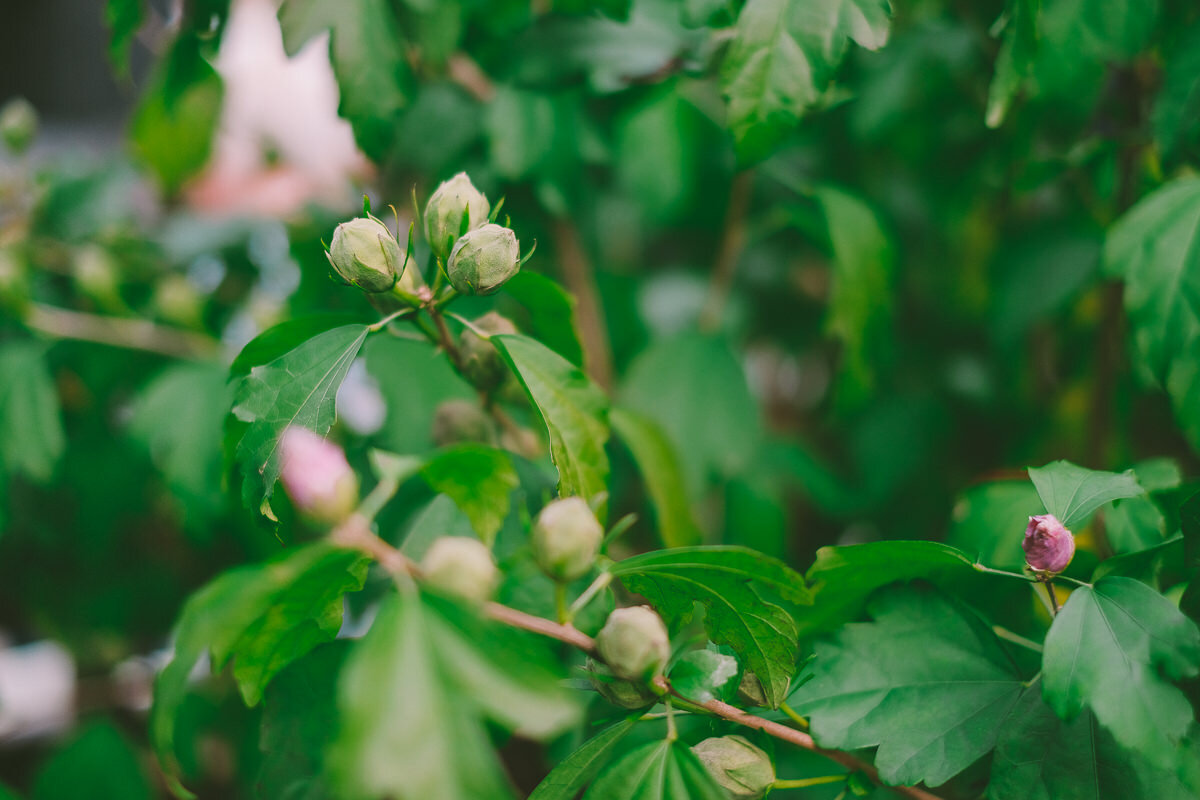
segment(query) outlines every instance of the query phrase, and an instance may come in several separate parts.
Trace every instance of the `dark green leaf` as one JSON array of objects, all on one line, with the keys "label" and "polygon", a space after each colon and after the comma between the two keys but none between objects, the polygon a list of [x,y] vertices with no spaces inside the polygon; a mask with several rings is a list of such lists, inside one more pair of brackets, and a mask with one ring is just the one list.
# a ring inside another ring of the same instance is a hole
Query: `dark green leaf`
[{"label": "dark green leaf", "polygon": [[560,762],[530,795],[529,800],[575,800],[579,793],[611,759],[617,745],[630,733],[637,722],[637,717],[630,717],[603,730]]},{"label": "dark green leaf", "polygon": [[498,335],[490,339],[520,380],[548,430],[552,459],[559,472],[559,493],[563,496],[578,495],[590,501],[606,492],[609,465],[604,446],[608,438],[608,398],[580,369],[531,338],[517,335]]},{"label": "dark green leaf", "polygon": [[520,483],[507,452],[484,446],[467,444],[440,451],[421,468],[421,475],[431,488],[450,497],[469,518],[477,535],[489,546],[493,543],[511,507],[510,494]]},{"label": "dark green leaf", "polygon": [[947,537],[947,543],[969,554],[975,554],[979,562],[992,567],[1020,571],[1026,562],[1021,545],[1029,517],[1041,513],[1043,507],[1036,490],[1028,481],[1017,481],[998,481],[973,487],[966,491],[954,507],[952,527]]},{"label": "dark green leaf", "polygon": [[776,708],[786,693],[794,668],[797,654],[796,625],[787,607],[813,602],[803,577],[779,561],[742,547],[683,547],[653,552],[616,562],[611,571],[630,591],[644,596],[670,620],[679,625],[692,617],[694,604],[700,602],[706,610],[705,626],[713,642],[730,646],[749,668],[759,676],[771,705]]},{"label": "dark green leaf", "polygon": [[31,800],[79,800],[86,797],[90,800],[149,800],[153,795],[147,778],[143,772],[137,752],[113,725],[105,721],[90,724],[73,737],[72,741],[52,756],[42,766],[35,779]]},{"label": "dark green leaf", "polygon": [[238,385],[233,412],[239,419],[250,424],[237,446],[237,457],[243,468],[245,482],[243,496],[247,505],[257,506],[259,497],[270,497],[280,469],[279,435],[288,425],[299,425],[321,434],[327,433],[335,418],[335,404],[337,392],[367,336],[368,328],[363,325],[345,325],[318,335],[265,365],[254,367]]},{"label": "dark green leaf", "polygon": [[20,473],[35,481],[44,482],[51,478],[66,446],[66,438],[62,423],[58,393],[45,360],[46,346],[29,341],[13,341],[0,346],[0,429],[0,463],[8,474]]},{"label": "dark green leaf", "polygon": [[509,280],[503,287],[503,291],[523,306],[529,314],[530,325],[529,334],[576,366],[583,366],[583,355],[576,328],[574,298],[550,278],[523,270]]},{"label": "dark green leaf", "polygon": [[1065,527],[1072,528],[1081,524],[1099,507],[1115,499],[1135,497],[1144,494],[1144,490],[1137,482],[1131,469],[1121,473],[1089,470],[1066,461],[1057,461],[1039,468],[1029,468],[1028,473],[1042,500],[1047,512],[1054,515]]},{"label": "dark green leaf", "polygon": [[142,0],[108,0],[105,11],[105,21],[110,31],[109,58],[118,77],[126,78],[130,77],[130,49],[144,21],[145,13]]},{"label": "dark green leaf", "polygon": [[1089,708],[1122,746],[1137,750],[1152,763],[1164,766],[1192,723],[1193,713],[1184,694],[1169,682],[1200,673],[1200,629],[1167,599],[1138,581],[1121,577],[1105,577],[1091,587],[1075,588],[1047,635],[1043,657],[1044,697],[1058,715],[1068,721],[1076,718],[1084,708]]},{"label": "dark green leaf", "polygon": [[1167,57],[1162,88],[1156,98],[1152,118],[1155,136],[1166,158],[1172,158],[1180,151],[1195,147],[1200,141],[1200,24],[1193,23],[1191,29],[1184,34],[1173,51]]},{"label": "dark green leaf", "polygon": [[[176,192],[207,163],[220,114],[224,86],[221,78],[195,48],[179,46],[144,93],[132,120],[130,133],[135,155],[153,171],[162,187],[169,195]],[[181,59],[193,61],[187,68],[190,75],[177,86],[170,73],[184,68],[173,62]]]},{"label": "dark green leaf", "polygon": [[361,320],[361,315],[346,313],[328,313],[311,315],[289,319],[274,326],[261,333],[244,346],[229,368],[229,375],[235,377],[247,375],[253,367],[264,365],[287,353],[307,340],[336,327],[353,324]]},{"label": "dark green leaf", "polygon": [[390,336],[370,337],[363,350],[369,374],[377,381],[387,407],[387,417],[378,435],[379,446],[398,453],[424,453],[432,448],[432,424],[437,407],[443,401],[454,398],[473,399],[477,396],[470,386],[454,371],[445,357],[428,343],[395,338]]},{"label": "dark green leaf", "polygon": [[886,783],[940,785],[985,755],[994,746],[1000,727],[1021,694],[1023,684],[995,635],[975,613],[931,588],[897,587],[882,591],[872,599],[869,610],[874,623],[846,626],[829,641],[818,641],[811,669],[815,676],[790,695],[789,704],[799,713],[809,717],[813,736],[822,747],[849,750],[878,746],[875,764]]},{"label": "dark green leaf", "polygon": [[588,790],[583,800],[726,800],[727,794],[715,782],[688,746],[678,741],[663,740],[644,745],[626,754],[610,766]]},{"label": "dark green leaf", "polygon": [[1032,72],[1037,51],[1038,23],[1040,0],[1009,0],[1005,11],[1007,17],[990,87],[985,121],[990,128],[997,128],[1002,124],[1012,101],[1024,81]]},{"label": "dark green leaf", "polygon": [[660,537],[666,547],[679,547],[700,543],[701,533],[692,515],[679,458],[671,443],[653,420],[622,408],[613,408],[610,413],[610,420],[615,431],[633,455],[655,506]]}]

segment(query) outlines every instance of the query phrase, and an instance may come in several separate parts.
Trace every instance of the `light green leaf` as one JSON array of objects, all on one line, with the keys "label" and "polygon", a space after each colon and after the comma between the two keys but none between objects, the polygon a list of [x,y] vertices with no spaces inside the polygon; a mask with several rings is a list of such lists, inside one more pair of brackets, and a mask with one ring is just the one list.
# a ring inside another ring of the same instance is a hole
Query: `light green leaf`
[{"label": "light green leaf", "polygon": [[574,298],[553,280],[529,271],[521,271],[504,285],[503,292],[525,308],[529,315],[529,334],[576,366],[583,366],[583,354],[577,331]]},{"label": "light green leaf", "polygon": [[531,338],[518,335],[497,335],[490,340],[518,377],[547,428],[550,441],[551,457],[559,473],[559,493],[563,496],[577,495],[591,501],[606,492],[609,464],[604,448],[609,435],[607,397],[580,369]]},{"label": "light green leaf", "polygon": [[320,642],[334,638],[340,625],[341,597],[336,598],[337,620],[333,615],[335,586],[351,589],[361,587],[365,575],[366,559],[359,553],[317,543],[284,553],[266,563],[249,565],[230,570],[191,596],[185,605],[175,629],[174,657],[155,682],[154,703],[150,720],[150,737],[171,790],[179,797],[193,797],[180,783],[174,744],[176,717],[187,691],[189,675],[203,654],[211,650],[215,669],[234,657],[236,677],[245,682],[246,697],[256,699],[271,676]]},{"label": "light green leaf", "polygon": [[721,84],[729,106],[729,125],[733,131],[740,160],[745,164],[763,160],[794,127],[804,112],[819,101],[851,40],[872,51],[885,45],[888,36],[890,5],[886,0],[748,0],[738,18],[735,37],[722,66]]},{"label": "light green leaf", "polygon": [[238,385],[233,412],[238,419],[250,423],[237,447],[237,457],[244,471],[243,498],[247,505],[257,507],[260,497],[270,497],[280,470],[279,435],[289,425],[301,426],[324,435],[335,421],[337,392],[367,336],[368,328],[364,325],[345,325],[318,335],[265,365],[254,367]]},{"label": "light green leaf", "polygon": [[739,668],[736,658],[717,651],[710,649],[693,650],[685,654],[672,666],[669,677],[672,688],[687,698],[703,703],[715,698],[725,701],[730,701],[738,686]]},{"label": "light green leaf", "polygon": [[612,408],[610,420],[615,431],[631,452],[645,482],[657,514],[658,529],[664,546],[679,547],[700,543],[701,534],[692,514],[679,458],[671,443],[653,420],[623,408]]},{"label": "light green leaf", "polygon": [[1002,124],[1013,99],[1027,77],[1032,74],[1038,43],[1038,26],[1041,0],[1009,0],[1006,7],[1006,22],[999,51],[996,58],[994,74],[990,85],[986,115],[986,124],[991,128],[997,128]]},{"label": "light green leaf", "polygon": [[269,363],[302,344],[309,339],[336,327],[353,324],[361,319],[363,315],[344,313],[326,313],[309,315],[286,320],[262,332],[244,346],[229,368],[229,375],[235,377],[247,375],[252,368]]},{"label": "light green leaf", "polygon": [[1013,664],[988,626],[970,610],[933,589],[910,586],[884,590],[873,598],[869,609],[874,623],[846,626],[829,641],[818,641],[811,669],[815,676],[790,695],[789,703],[798,713],[808,716],[813,736],[822,747],[846,750],[876,747],[875,765],[885,783],[940,785],[992,750],[1000,727],[1024,689]]},{"label": "light green leaf", "polygon": [[1169,159],[1186,150],[1200,144],[1200,24],[1193,22],[1192,26],[1180,39],[1173,50],[1167,55],[1162,88],[1156,98],[1151,119],[1155,136],[1165,157]]},{"label": "light green leaf", "polygon": [[145,13],[142,0],[108,0],[105,9],[105,21],[110,31],[109,59],[117,76],[123,78],[130,77],[130,49],[144,21]]},{"label": "light green leaf", "polygon": [[644,745],[629,752],[613,763],[585,793],[583,800],[728,800],[725,791],[719,787],[688,746],[680,741],[661,740]]},{"label": "light green leaf", "polygon": [[377,162],[388,161],[401,113],[408,104],[411,76],[405,52],[405,43],[396,25],[396,17],[387,0],[343,0],[334,4],[323,0],[286,0],[278,11],[285,49],[292,57],[312,38],[325,31],[329,32],[329,56],[340,92],[339,115],[350,122],[357,143],[366,155]]},{"label": "light green leaf", "polygon": [[34,481],[45,482],[51,478],[66,446],[66,438],[62,423],[58,394],[45,360],[46,346],[29,341],[13,341],[0,346],[0,428],[0,463],[7,474],[20,473]]},{"label": "light green leaf", "polygon": [[477,535],[491,547],[511,507],[510,494],[520,483],[508,454],[503,451],[480,445],[465,444],[440,451],[421,468],[421,475],[431,488],[450,497],[468,517]]},{"label": "light green leaf", "polygon": [[1083,523],[1096,509],[1115,499],[1136,497],[1144,494],[1144,490],[1137,482],[1132,470],[1119,473],[1091,470],[1060,460],[1041,467],[1028,469],[1029,476],[1037,490],[1047,512],[1057,517],[1064,526],[1071,528]]},{"label": "light green leaf", "polygon": [[1025,558],[1021,545],[1029,517],[1041,513],[1043,506],[1034,486],[1027,481],[1004,480],[983,484],[969,488],[954,506],[952,525],[946,543],[976,557],[979,562],[992,567],[1019,571],[1024,568]]},{"label": "light green leaf", "polygon": [[149,800],[153,795],[147,778],[143,772],[137,751],[110,722],[92,722],[76,734],[68,744],[49,758],[40,768],[34,782],[31,800],[78,800],[85,797],[89,800]]},{"label": "light green leaf", "polygon": [[1200,629],[1167,599],[1138,581],[1122,577],[1105,577],[1091,587],[1076,588],[1055,620],[1046,638],[1043,656],[1044,698],[1063,720],[1074,720],[1084,708],[1089,708],[1122,746],[1137,750],[1152,763],[1164,766],[1192,723],[1193,713],[1185,695],[1169,682],[1200,673]]},{"label": "light green leaf", "polygon": [[769,702],[775,708],[784,697],[793,674],[797,653],[796,625],[788,608],[812,602],[812,596],[802,576],[776,560],[744,547],[719,546],[678,548],[647,553],[617,562],[610,570],[630,591],[645,597],[676,626],[691,619],[697,601],[705,607],[705,626],[713,643],[728,645],[761,680]]},{"label": "light green leaf", "polygon": [[630,733],[637,722],[637,717],[630,717],[607,728],[592,738],[560,762],[529,796],[529,800],[575,800],[579,793],[611,759],[617,745]]}]

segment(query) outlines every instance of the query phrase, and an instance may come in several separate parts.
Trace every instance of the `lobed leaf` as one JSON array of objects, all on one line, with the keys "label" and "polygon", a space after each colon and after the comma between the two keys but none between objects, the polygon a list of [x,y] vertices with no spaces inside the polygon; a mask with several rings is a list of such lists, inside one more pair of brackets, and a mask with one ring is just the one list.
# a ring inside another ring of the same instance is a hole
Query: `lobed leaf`
[{"label": "lobed leaf", "polygon": [[1141,496],[1146,492],[1138,483],[1132,469],[1119,473],[1091,470],[1060,460],[1038,468],[1029,468],[1028,473],[1047,511],[1057,517],[1064,526],[1071,528],[1081,524],[1099,507],[1116,499]]},{"label": "lobed leaf", "polygon": [[584,795],[583,800],[726,800],[727,794],[713,779],[688,746],[678,741],[663,740],[646,744],[627,753],[614,763],[596,780]]}]

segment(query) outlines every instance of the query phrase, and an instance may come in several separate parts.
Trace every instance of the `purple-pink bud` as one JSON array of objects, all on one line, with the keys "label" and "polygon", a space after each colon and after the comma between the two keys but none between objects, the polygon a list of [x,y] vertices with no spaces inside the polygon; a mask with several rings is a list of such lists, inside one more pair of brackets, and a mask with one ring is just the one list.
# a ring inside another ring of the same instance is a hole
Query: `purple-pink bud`
[{"label": "purple-pink bud", "polygon": [[357,504],[359,488],[357,476],[349,465],[341,448],[306,428],[291,425],[284,431],[280,440],[282,466],[280,476],[286,491],[299,511],[312,519],[333,525],[340,522],[349,516]]},{"label": "purple-pink bud", "polygon": [[1075,550],[1074,536],[1053,514],[1030,516],[1023,543],[1023,547],[1029,567],[1035,571],[1052,575],[1062,572],[1072,560]]}]

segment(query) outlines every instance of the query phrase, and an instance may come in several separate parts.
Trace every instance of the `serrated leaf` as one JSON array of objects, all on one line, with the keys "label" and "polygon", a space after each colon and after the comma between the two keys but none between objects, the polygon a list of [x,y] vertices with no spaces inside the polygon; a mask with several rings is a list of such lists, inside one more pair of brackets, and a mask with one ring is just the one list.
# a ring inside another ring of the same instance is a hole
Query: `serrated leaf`
[{"label": "serrated leaf", "polygon": [[1060,460],[1038,468],[1029,468],[1028,473],[1048,513],[1053,514],[1064,526],[1071,528],[1082,523],[1099,507],[1115,499],[1134,497],[1144,494],[1144,490],[1137,482],[1132,470],[1119,473],[1091,470]]},{"label": "serrated leaf", "polygon": [[[317,543],[281,554],[271,561],[231,569],[191,596],[183,609],[175,629],[174,657],[156,679],[150,722],[150,738],[172,792],[183,799],[194,796],[181,785],[174,746],[176,717],[187,691],[189,675],[203,654],[212,651],[215,668],[234,658],[236,676],[244,653],[247,658],[245,674],[255,696],[274,673],[322,641],[334,638],[340,625],[341,597],[337,597],[338,620],[333,620],[330,584],[355,589],[363,584],[366,560],[360,553]],[[315,602],[313,586],[322,587],[317,594],[323,602]],[[305,608],[310,612],[307,618],[299,616]],[[288,626],[288,622],[299,626],[299,631]]]},{"label": "serrated leaf", "polygon": [[593,737],[559,763],[535,789],[527,800],[574,800],[582,790],[611,759],[617,746],[632,730],[638,721],[635,716],[610,726]]},{"label": "serrated leaf", "polygon": [[510,457],[505,451],[480,445],[466,444],[439,451],[420,470],[422,477],[434,491],[445,494],[467,515],[477,535],[491,547],[511,507],[511,493],[520,484]]},{"label": "serrated leaf", "polygon": [[244,346],[228,369],[231,377],[245,376],[254,367],[266,364],[280,357],[309,339],[337,327],[354,324],[361,319],[361,315],[345,313],[328,313],[311,315],[290,319],[273,326],[259,334]]},{"label": "serrated leaf", "polygon": [[580,369],[535,340],[521,335],[497,335],[490,340],[518,377],[547,428],[550,441],[551,457],[559,473],[559,493],[563,496],[580,496],[590,501],[606,492],[609,464],[604,448],[609,434],[607,397]]},{"label": "serrated leaf", "polygon": [[883,590],[872,599],[869,610],[873,623],[847,625],[828,641],[818,641],[810,670],[814,677],[792,693],[788,702],[798,713],[808,716],[814,738],[823,747],[846,750],[878,746],[874,764],[886,783],[940,785],[975,762],[993,748],[1000,726],[1022,693],[1023,684],[995,635],[972,611],[931,588],[909,586]]},{"label": "serrated leaf", "polygon": [[1001,729],[994,755],[987,793],[990,800],[1125,800],[1142,797],[1158,800],[1190,800],[1194,795],[1181,784],[1173,772],[1158,769],[1148,764],[1136,754],[1119,746],[1108,731],[1099,726],[1094,715],[1086,711],[1069,723],[1062,720],[1043,702],[1041,682],[1037,681],[1028,688]]},{"label": "serrated leaf", "polygon": [[340,92],[339,115],[350,122],[357,143],[367,156],[380,163],[388,160],[400,115],[407,105],[411,75],[404,49],[405,43],[396,24],[396,17],[387,0],[345,0],[332,4],[325,0],[288,0],[280,7],[279,16],[285,49],[292,57],[312,38],[325,31],[329,32],[329,56]]},{"label": "serrated leaf", "polygon": [[886,0],[748,0],[738,18],[735,37],[722,66],[721,85],[729,106],[729,125],[733,131],[740,161],[748,164],[764,159],[797,123],[804,112],[817,103],[830,81],[851,40],[872,51],[885,45],[888,36],[890,5]]},{"label": "serrated leaf", "polygon": [[66,446],[66,438],[61,419],[59,396],[45,360],[47,346],[29,341],[8,342],[0,348],[0,424],[0,463],[8,474],[22,474],[36,482],[45,482],[51,478]]},{"label": "serrated leaf", "polygon": [[244,473],[243,500],[250,506],[257,506],[260,498],[269,498],[280,471],[279,434],[288,426],[297,425],[324,435],[335,421],[337,392],[367,336],[368,328],[364,325],[345,325],[314,337],[265,365],[254,367],[238,385],[233,413],[240,421],[250,423],[237,446],[237,456]]},{"label": "serrated leaf", "polygon": [[610,570],[630,591],[644,596],[662,613],[677,625],[691,618],[696,601],[706,609],[705,626],[713,642],[728,645],[759,678],[773,708],[785,697],[794,670],[797,653],[796,626],[788,607],[813,602],[803,577],[775,559],[739,546],[677,548],[647,553],[617,562]]},{"label": "serrated leaf", "polygon": [[576,366],[583,366],[583,352],[578,336],[575,315],[575,299],[555,282],[547,277],[522,270],[504,285],[503,292],[525,308],[529,315],[529,334]]},{"label": "serrated leaf", "polygon": [[[110,722],[92,722],[73,736],[71,741],[43,763],[34,780],[31,800],[76,800],[85,797],[89,800],[151,800],[152,792],[139,760],[139,753]],[[0,797],[4,790],[0,786]]]},{"label": "serrated leaf", "polygon": [[698,544],[701,538],[701,532],[692,514],[678,454],[659,426],[651,419],[623,408],[613,408],[610,413],[610,421],[616,433],[632,454],[648,490],[656,511],[659,534],[664,545],[668,547],[678,547]]},{"label": "serrated leaf", "polygon": [[1072,720],[1088,707],[1122,746],[1140,751],[1150,762],[1161,765],[1186,734],[1194,715],[1184,694],[1169,682],[1200,673],[1200,629],[1167,599],[1138,581],[1122,577],[1105,577],[1092,586],[1075,589],[1053,623],[1046,638],[1043,656],[1044,698],[1062,719]]},{"label": "serrated leaf", "polygon": [[687,745],[679,741],[662,740],[644,745],[624,755],[605,770],[584,795],[583,800],[728,800],[725,791],[717,785],[706,769]]}]

